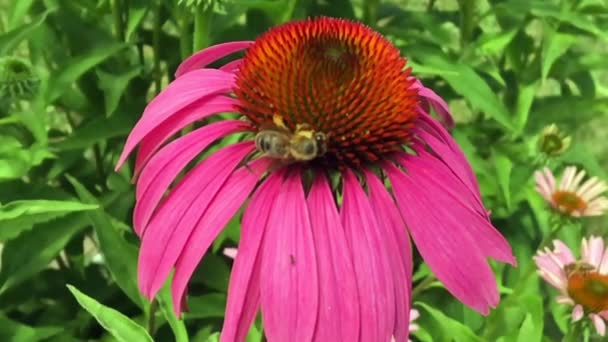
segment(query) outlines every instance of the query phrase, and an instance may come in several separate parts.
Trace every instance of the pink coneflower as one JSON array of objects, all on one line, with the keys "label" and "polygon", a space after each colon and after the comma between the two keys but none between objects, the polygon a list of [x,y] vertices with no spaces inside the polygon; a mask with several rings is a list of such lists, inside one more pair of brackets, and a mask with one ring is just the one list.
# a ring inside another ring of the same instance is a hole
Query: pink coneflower
[{"label": "pink coneflower", "polygon": [[[499,302],[496,281],[486,258],[515,263],[509,245],[489,221],[481,201],[477,181],[465,157],[449,134],[427,111],[432,106],[446,125],[452,122],[446,103],[412,76],[399,52],[389,41],[362,24],[335,18],[318,18],[284,24],[269,31],[254,41],[218,44],[193,55],[178,68],[175,80],[147,106],[130,135],[118,165],[140,144],[135,167],[137,183],[134,229],[142,239],[139,260],[138,285],[145,296],[153,298],[174,268],[172,291],[177,314],[183,310],[188,281],[203,255],[232,216],[244,205],[240,245],[231,275],[221,341],[242,341],[259,309],[268,341],[370,341],[407,340],[410,308],[411,258],[408,230],[422,256],[450,292],[467,305],[485,314]],[[235,120],[218,119],[162,146],[173,134],[192,122],[223,112],[234,112]],[[210,63],[245,48],[245,56],[216,69],[208,67]],[[207,155],[162,198],[179,173],[201,153]],[[236,133],[219,150],[209,151],[215,141]]]},{"label": "pink coneflower", "polygon": [[595,177],[589,179],[581,185],[581,183],[585,175],[584,169],[577,172],[576,167],[570,166],[565,168],[559,186],[556,184],[556,180],[551,171],[547,168],[535,172],[536,186],[537,190],[553,208],[567,215],[576,217],[585,216],[598,216],[603,214],[608,208],[608,198],[600,195],[608,189],[606,183]]},{"label": "pink coneflower", "polygon": [[581,259],[577,260],[569,248],[561,241],[555,239],[553,252],[548,248],[536,255],[534,259],[539,269],[539,273],[547,282],[560,291],[557,301],[562,304],[575,305],[572,314],[573,321],[578,321],[586,314],[592,321],[599,335],[605,336],[606,326],[605,320],[608,320],[608,249],[605,249],[603,238],[591,236],[588,240],[583,237],[581,251]]}]

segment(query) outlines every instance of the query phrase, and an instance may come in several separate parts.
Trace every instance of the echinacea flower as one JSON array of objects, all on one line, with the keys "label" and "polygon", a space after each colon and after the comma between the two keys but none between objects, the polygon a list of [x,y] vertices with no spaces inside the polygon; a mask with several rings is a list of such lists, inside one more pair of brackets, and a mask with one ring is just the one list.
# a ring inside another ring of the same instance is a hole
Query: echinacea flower
[{"label": "echinacea flower", "polygon": [[575,217],[586,216],[596,216],[603,215],[608,207],[608,198],[602,195],[608,188],[607,184],[596,177],[592,177],[580,185],[585,175],[584,169],[577,172],[576,166],[570,166],[565,168],[559,185],[557,185],[556,180],[552,172],[547,168],[535,172],[536,188],[543,198],[555,209],[566,215]]},{"label": "echinacea flower", "polygon": [[[372,341],[407,341],[411,291],[411,254],[408,231],[422,256],[450,292],[462,302],[485,314],[500,301],[495,279],[486,257],[515,264],[509,245],[490,222],[481,201],[477,181],[461,150],[443,127],[428,113],[431,106],[446,125],[452,122],[446,103],[412,76],[398,50],[381,35],[356,22],[325,17],[288,23],[271,29],[253,42],[230,42],[209,47],[185,60],[176,71],[176,79],[149,104],[128,138],[118,165],[139,145],[135,167],[137,180],[134,228],[142,240],[139,257],[138,283],[143,295],[153,299],[173,269],[172,290],[175,312],[184,311],[188,280],[213,241],[238,210],[243,207],[239,248],[231,274],[221,341],[243,341],[259,309],[268,341]],[[163,146],[165,142],[187,124],[225,112],[235,113],[235,120],[219,118]],[[214,69],[210,63],[245,48],[245,56]],[[200,154],[206,155],[162,198],[180,172]],[[231,135],[217,150],[209,150],[216,141]]]},{"label": "echinacea flower", "polygon": [[582,238],[581,258],[577,260],[569,248],[561,240],[554,240],[554,250],[547,248],[543,251],[539,251],[534,258],[540,274],[548,283],[560,291],[557,301],[562,304],[573,305],[572,317],[573,321],[579,321],[585,315],[592,321],[598,333],[604,337],[606,330],[606,320],[608,320],[608,251],[602,238],[592,236],[588,239]]}]

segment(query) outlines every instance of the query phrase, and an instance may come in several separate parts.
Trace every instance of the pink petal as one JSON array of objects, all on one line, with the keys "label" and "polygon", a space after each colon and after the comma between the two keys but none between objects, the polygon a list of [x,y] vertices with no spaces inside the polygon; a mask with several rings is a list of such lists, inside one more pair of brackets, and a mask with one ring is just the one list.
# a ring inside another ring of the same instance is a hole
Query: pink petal
[{"label": "pink petal", "polygon": [[223,254],[227,257],[231,259],[235,259],[237,254],[237,248],[229,247],[223,249]]},{"label": "pink petal", "polygon": [[452,115],[446,102],[432,90],[423,86],[423,87],[418,90],[418,95],[428,102],[432,107],[435,111],[439,118],[441,122],[445,127],[446,129],[450,129],[454,127],[454,121]]},{"label": "pink petal", "polygon": [[362,324],[360,328],[360,341],[386,341],[390,340],[394,327],[395,315],[394,278],[387,259],[386,246],[380,243],[379,228],[373,211],[365,194],[358,181],[351,171],[343,173],[343,191],[344,195],[341,214],[341,218],[352,255],[359,294]]},{"label": "pink petal", "polygon": [[119,169],[136,145],[158,126],[176,113],[195,102],[204,97],[210,95],[227,92],[234,86],[235,78],[233,74],[218,70],[212,69],[202,69],[190,72],[179,79],[172,82],[159,94],[149,103],[141,117],[129,135],[122,153],[117,163],[116,170]]},{"label": "pink petal", "polygon": [[[437,196],[442,194],[440,189],[426,187],[420,184],[424,177],[412,177],[403,173],[393,165],[387,164],[385,168],[393,187],[393,191],[402,214],[421,255],[436,275],[451,293],[462,302],[483,314],[489,314],[489,306],[495,307],[499,300],[496,282],[493,273],[474,239],[467,233],[469,217],[459,217],[453,212],[451,207],[444,207],[446,203],[437,203]],[[474,217],[478,215],[469,215]]]},{"label": "pink petal", "polygon": [[330,187],[324,175],[317,173],[313,182],[308,199],[314,243],[316,248],[319,271],[319,312],[315,334],[313,341],[358,341],[360,323],[359,310],[359,296],[357,291],[355,275],[345,235]]},{"label": "pink petal", "polygon": [[392,332],[396,341],[407,341],[409,333],[411,293],[411,287],[412,261],[411,248],[408,235],[404,223],[393,199],[377,176],[370,171],[366,171],[365,175],[370,194],[370,201],[372,208],[380,227],[385,230],[381,233],[391,267],[395,276],[395,296],[396,314],[395,325]]},{"label": "pink petal", "polygon": [[316,253],[308,210],[301,181],[301,174],[299,170],[291,170],[284,183],[275,203],[268,223],[265,237],[261,271],[261,299],[262,317],[266,334],[269,341],[310,341],[314,334],[318,313],[319,279],[316,258]]},{"label": "pink petal", "polygon": [[160,200],[176,177],[182,170],[189,163],[212,143],[216,140],[226,135],[243,130],[247,127],[245,122],[234,120],[226,120],[204,126],[172,142],[155,155],[144,169],[138,181],[136,189],[136,203],[133,216],[135,233],[141,236]]},{"label": "pink petal", "polygon": [[[172,292],[173,298],[181,298],[185,296],[187,285],[196,267],[217,236],[246,200],[261,176],[268,168],[271,162],[268,158],[255,160],[247,166],[242,167],[235,171],[216,194],[207,208],[201,216],[186,243],[176,263],[172,286]],[[175,306],[175,312],[179,313],[179,307]]]},{"label": "pink petal", "polygon": [[[418,157],[410,155],[399,158],[412,178],[422,187],[430,191],[434,190],[433,201],[437,211],[443,211],[442,215],[456,216],[454,222],[460,222],[457,228],[464,234],[468,234],[478,247],[484,256],[488,256],[500,261],[515,265],[516,261],[509,245],[505,238],[487,221],[485,208],[480,207],[476,199],[463,184],[458,181],[454,174],[450,172],[443,163],[428,153],[423,153]],[[467,222],[466,228],[461,222]]]},{"label": "pink petal", "polygon": [[227,63],[221,67],[219,69],[223,71],[235,73],[239,68],[239,67],[242,63],[242,59],[238,59]]},{"label": "pink petal", "polygon": [[583,307],[580,305],[575,305],[572,312],[572,318],[573,322],[577,322],[578,321],[583,317],[584,313]]},{"label": "pink petal", "polygon": [[142,239],[139,256],[138,279],[140,290],[147,298],[153,298],[163,284],[182,251],[191,233],[199,219],[217,192],[222,186],[235,168],[247,154],[253,150],[253,145],[250,141],[226,147],[214,153],[189,172],[171,192],[147,227]]},{"label": "pink petal", "polygon": [[540,275],[549,283],[556,288],[562,291],[566,291],[567,280],[562,266],[558,265],[551,256],[543,253],[541,253],[533,258],[536,264],[539,269]]},{"label": "pink petal", "polygon": [[568,264],[572,263],[576,261],[576,259],[573,254],[569,247],[563,242],[560,240],[555,239],[557,240],[553,240],[554,250],[555,250],[553,254],[557,256],[562,266],[562,267]]},{"label": "pink petal", "polygon": [[273,172],[262,184],[252,197],[243,214],[238,255],[234,263],[230,277],[225,318],[220,338],[220,342],[244,341],[258,309],[260,302],[260,276],[262,240],[265,232],[273,205],[281,190],[282,174]]},{"label": "pink petal", "polygon": [[136,177],[151,157],[167,140],[181,129],[190,124],[214,114],[234,111],[235,106],[238,102],[237,100],[219,95],[213,97],[202,99],[181,110],[158,126],[145,136],[142,140],[137,155],[134,174]]},{"label": "pink petal", "polygon": [[[434,150],[438,153],[440,157],[452,171],[458,175],[458,178],[465,182],[478,198],[481,198],[479,187],[476,177],[464,154],[456,142],[443,127],[439,124],[431,117],[427,115],[418,116],[420,127],[437,138],[444,144],[440,144],[434,140],[430,141],[425,140],[431,147]],[[445,149],[442,145],[446,145],[450,149]]]},{"label": "pink petal", "polygon": [[[471,178],[469,172],[470,168],[467,161],[457,157],[449,146],[443,143],[432,135],[423,131],[419,131],[418,135],[428,144],[439,157],[442,162],[446,165],[446,169],[450,173],[454,173],[456,176],[456,181],[466,186],[466,191],[461,193],[464,194],[468,197],[473,198],[476,203],[476,208],[483,216],[487,217],[487,213],[482,203],[481,198],[476,180]],[[416,152],[420,154],[425,154],[424,150],[420,149],[416,149]]]},{"label": "pink petal", "polygon": [[605,336],[606,332],[606,324],[602,317],[596,314],[589,314],[590,317],[598,334],[601,336]]},{"label": "pink petal", "polygon": [[599,237],[591,236],[588,240],[588,248],[581,249],[581,256],[583,260],[599,269],[600,268],[604,253],[604,242],[603,238]]},{"label": "pink petal", "polygon": [[248,48],[254,42],[250,41],[232,41],[234,42],[223,43],[211,46],[193,54],[180,64],[175,73],[175,77],[178,78],[189,72],[205,67],[211,63],[235,52]]}]

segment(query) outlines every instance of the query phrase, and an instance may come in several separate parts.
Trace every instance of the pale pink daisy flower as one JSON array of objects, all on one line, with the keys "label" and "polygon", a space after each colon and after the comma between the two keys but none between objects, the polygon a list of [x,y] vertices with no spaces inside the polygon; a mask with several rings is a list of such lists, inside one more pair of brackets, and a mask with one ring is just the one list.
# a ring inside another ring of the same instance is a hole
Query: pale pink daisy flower
[{"label": "pale pink daisy flower", "polygon": [[577,260],[569,248],[561,240],[554,240],[554,250],[547,248],[543,251],[539,251],[534,258],[539,274],[551,285],[560,291],[560,295],[556,298],[558,303],[574,306],[572,313],[572,321],[578,321],[586,315],[593,323],[598,334],[604,336],[606,332],[606,320],[608,320],[608,250],[605,246],[602,238],[592,236],[588,239],[583,238],[581,249],[581,258]]},{"label": "pale pink daisy flower", "polygon": [[576,167],[570,166],[565,168],[559,186],[552,172],[547,168],[535,172],[536,188],[543,198],[555,209],[567,215],[576,217],[585,216],[596,216],[603,215],[608,207],[608,198],[602,195],[608,188],[607,184],[596,177],[592,177],[580,185],[585,175],[584,169],[577,172]]},{"label": "pale pink daisy flower", "polygon": [[[451,293],[467,305],[485,314],[500,301],[495,279],[486,257],[515,264],[509,245],[490,222],[480,197],[477,181],[464,155],[446,130],[428,113],[431,106],[445,124],[452,124],[446,102],[414,78],[400,53],[389,41],[366,26],[343,19],[319,18],[283,24],[252,41],[217,44],[193,55],[178,68],[175,80],[149,104],[128,138],[118,165],[139,145],[135,167],[137,181],[134,229],[142,240],[139,257],[138,282],[143,295],[153,299],[173,269],[172,293],[176,312],[184,311],[188,281],[206,251],[230,219],[244,206],[238,254],[231,273],[221,341],[242,341],[259,309],[261,313],[268,341],[387,341],[394,335],[397,341],[407,341],[411,291],[411,254],[408,232],[428,265]],[[163,146],[166,141],[183,127],[203,118],[217,119]],[[245,56],[215,69],[208,64],[239,50],[246,50]],[[182,170],[203,152],[206,156],[169,190]],[[218,150],[209,150],[213,143],[231,134],[231,140]],[[215,118],[213,114],[233,112],[235,119]]]}]

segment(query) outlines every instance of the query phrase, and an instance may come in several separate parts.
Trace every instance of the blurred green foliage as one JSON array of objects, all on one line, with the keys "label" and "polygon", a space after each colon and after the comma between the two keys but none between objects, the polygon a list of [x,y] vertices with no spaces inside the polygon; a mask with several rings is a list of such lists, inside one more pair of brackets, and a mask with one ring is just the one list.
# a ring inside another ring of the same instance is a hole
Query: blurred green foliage
[{"label": "blurred green foliage", "polygon": [[[323,15],[359,19],[387,36],[408,58],[414,74],[448,101],[458,123],[453,132],[477,172],[486,205],[491,210],[494,223],[509,240],[519,261],[518,269],[495,264],[503,298],[499,308],[485,318],[460,304],[436,283],[416,293],[414,306],[421,310],[420,327],[414,338],[424,341],[553,341],[561,339],[569,328],[569,309],[555,304],[554,291],[540,281],[533,271],[532,255],[549,232],[552,214],[535,191],[531,173],[545,163],[557,172],[567,164],[579,165],[591,174],[606,179],[608,160],[608,4],[602,0],[393,0],[225,0],[221,1],[161,0],[0,0],[0,241],[2,248],[0,276],[0,341],[149,341],[216,341],[221,326],[230,264],[217,250],[238,242],[238,219],[233,222],[201,264],[190,288],[189,311],[181,321],[173,315],[167,287],[153,305],[140,296],[136,284],[137,239],[130,229],[134,187],[130,183],[130,166],[117,173],[112,170],[125,138],[149,100],[171,80],[178,63],[194,51],[214,43],[255,38],[270,27],[294,19]],[[537,149],[538,133],[552,122],[573,137],[570,149],[564,155],[546,160]],[[576,249],[582,236],[590,233],[605,234],[605,219],[579,221],[561,230],[559,237]],[[429,270],[416,257],[415,285],[424,282]],[[261,341],[259,321],[249,335],[249,341]]]}]

